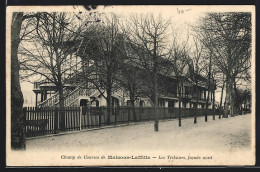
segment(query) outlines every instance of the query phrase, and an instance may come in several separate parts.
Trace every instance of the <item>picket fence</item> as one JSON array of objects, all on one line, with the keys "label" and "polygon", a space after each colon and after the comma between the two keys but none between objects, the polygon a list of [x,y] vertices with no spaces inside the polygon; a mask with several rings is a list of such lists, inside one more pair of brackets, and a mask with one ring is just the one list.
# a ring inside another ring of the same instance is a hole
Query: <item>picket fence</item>
[{"label": "picket fence", "polygon": [[[94,128],[99,128],[108,125],[129,124],[127,123],[136,122],[150,121],[154,120],[154,109],[151,107],[135,107],[136,121],[134,121],[134,115],[132,107],[122,107],[112,108],[110,118],[110,123],[107,123],[108,116],[106,107],[82,107],[67,107],[63,108],[53,107],[43,107],[39,108],[35,107],[26,107],[23,109],[24,113],[25,125],[25,129],[26,137],[31,137],[69,131],[85,129]],[[194,117],[195,112],[197,116],[212,115],[222,115],[223,111],[216,109],[196,109],[198,110],[187,108],[182,108],[179,116],[179,108],[165,108],[159,107],[159,120],[173,119],[178,118]]]}]

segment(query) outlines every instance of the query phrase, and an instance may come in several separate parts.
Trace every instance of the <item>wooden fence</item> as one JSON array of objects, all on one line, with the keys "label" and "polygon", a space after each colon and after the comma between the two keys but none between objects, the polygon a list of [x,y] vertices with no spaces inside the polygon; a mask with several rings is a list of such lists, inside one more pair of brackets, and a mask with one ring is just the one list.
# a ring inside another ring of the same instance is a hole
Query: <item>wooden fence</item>
[{"label": "wooden fence", "polygon": [[[118,107],[111,110],[110,120],[110,124],[107,123],[108,116],[106,107],[101,107],[97,108],[93,107],[66,107],[63,109],[56,107],[44,107],[40,108],[32,107],[25,107],[24,109],[26,137],[30,137],[42,135],[58,133],[61,131],[68,131],[85,129],[90,128],[98,128],[107,125],[111,125],[126,124],[134,121],[134,115],[133,111],[131,107]],[[195,109],[186,108],[182,108],[179,117],[179,108],[159,108],[159,119],[161,120],[179,118],[194,117],[195,113]],[[147,121],[154,120],[154,111],[153,107],[136,107],[135,110],[136,118],[136,122]],[[217,109],[216,108],[214,112],[213,109],[197,109],[196,116],[213,115],[222,115],[224,112]]]}]

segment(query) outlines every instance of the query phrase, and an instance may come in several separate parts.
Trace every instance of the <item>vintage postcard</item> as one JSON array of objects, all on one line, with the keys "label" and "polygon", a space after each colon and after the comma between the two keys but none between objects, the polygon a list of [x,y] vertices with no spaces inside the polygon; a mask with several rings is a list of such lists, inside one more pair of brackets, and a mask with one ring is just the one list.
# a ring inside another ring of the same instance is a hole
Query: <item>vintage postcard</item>
[{"label": "vintage postcard", "polygon": [[222,6],[214,5],[160,5],[119,6],[112,5],[108,6],[7,6],[6,11],[6,95],[7,99],[6,130],[6,166],[207,166],[255,166],[255,17],[255,7],[251,5]]}]

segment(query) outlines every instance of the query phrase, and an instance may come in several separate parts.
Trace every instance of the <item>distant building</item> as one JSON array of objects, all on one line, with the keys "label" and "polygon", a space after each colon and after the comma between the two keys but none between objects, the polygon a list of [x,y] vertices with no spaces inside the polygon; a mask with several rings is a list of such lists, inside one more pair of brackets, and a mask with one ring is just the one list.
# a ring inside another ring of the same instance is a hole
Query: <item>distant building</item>
[{"label": "distant building", "polygon": [[[213,94],[215,93],[216,87],[212,82],[211,90],[208,90],[208,80],[205,78],[193,72],[194,71],[191,65],[187,65],[184,69],[184,75],[177,79],[173,73],[165,75],[159,74],[158,77],[159,92],[158,107],[179,107],[179,99],[182,108],[194,108],[196,102],[198,104],[198,108],[206,108],[207,102],[210,110],[213,106]],[[90,83],[86,83],[81,80],[75,78],[76,76],[70,80],[70,84],[66,84],[64,87],[64,106],[96,106],[94,107],[106,106],[106,99],[102,95],[106,96],[106,92],[103,90],[98,90]],[[35,94],[35,106],[44,107],[49,107],[58,106],[58,93],[55,91],[56,89],[55,85],[47,81],[42,81],[40,82],[35,82],[33,90]],[[117,91],[112,93],[112,106],[129,106],[130,104],[129,92],[125,89],[121,89]],[[135,106],[144,107],[149,107],[153,106],[152,98],[144,94],[144,95],[138,97],[135,101]],[[139,88],[144,90],[148,89],[147,83],[143,82],[143,88]],[[181,88],[181,92],[179,95],[178,88]],[[196,74],[197,81],[196,83],[194,79]],[[142,72],[140,68],[140,70],[140,75]],[[208,94],[209,96],[208,101],[207,98]]]}]

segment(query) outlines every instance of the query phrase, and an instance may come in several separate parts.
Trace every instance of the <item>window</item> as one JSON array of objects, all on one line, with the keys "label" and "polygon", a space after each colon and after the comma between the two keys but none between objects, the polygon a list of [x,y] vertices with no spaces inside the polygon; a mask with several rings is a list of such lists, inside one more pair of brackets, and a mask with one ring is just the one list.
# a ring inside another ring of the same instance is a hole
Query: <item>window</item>
[{"label": "window", "polygon": [[144,101],[142,100],[140,100],[139,106],[142,107],[144,106]]},{"label": "window", "polygon": [[113,107],[118,106],[119,106],[119,100],[117,98],[113,97],[112,98],[112,105]]},{"label": "window", "polygon": [[84,99],[81,99],[80,102],[80,106],[87,106],[88,100]]},{"label": "window", "polygon": [[100,101],[96,100],[96,107],[99,107],[99,102]]},{"label": "window", "polygon": [[129,100],[127,100],[127,106],[131,106],[131,101]]},{"label": "window", "polygon": [[168,107],[174,107],[174,101],[170,100],[169,102],[168,100]]}]

